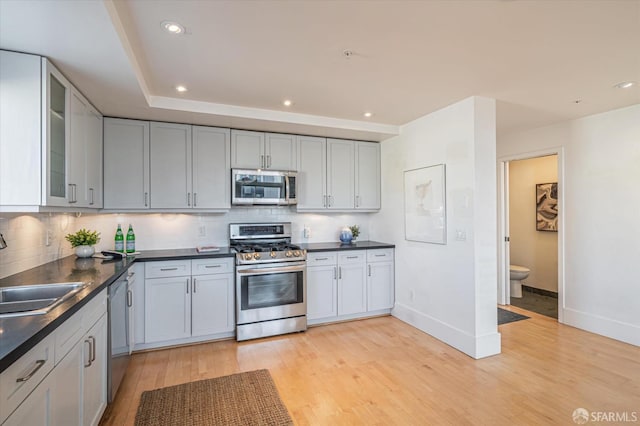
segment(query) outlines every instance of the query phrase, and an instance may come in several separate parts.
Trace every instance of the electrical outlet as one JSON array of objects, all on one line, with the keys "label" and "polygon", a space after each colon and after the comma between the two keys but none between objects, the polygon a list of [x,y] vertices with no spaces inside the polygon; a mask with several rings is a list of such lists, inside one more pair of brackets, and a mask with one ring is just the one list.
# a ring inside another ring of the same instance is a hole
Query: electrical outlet
[{"label": "electrical outlet", "polygon": [[45,232],[45,246],[49,246],[51,245],[52,235],[51,231],[48,229],[46,229]]},{"label": "electrical outlet", "polygon": [[304,227],[303,236],[307,239],[311,237],[311,229],[308,227]]},{"label": "electrical outlet", "polygon": [[466,232],[465,230],[457,229],[455,239],[459,241],[466,241]]},{"label": "electrical outlet", "polygon": [[198,227],[198,236],[201,237],[206,237],[206,226],[202,225]]}]

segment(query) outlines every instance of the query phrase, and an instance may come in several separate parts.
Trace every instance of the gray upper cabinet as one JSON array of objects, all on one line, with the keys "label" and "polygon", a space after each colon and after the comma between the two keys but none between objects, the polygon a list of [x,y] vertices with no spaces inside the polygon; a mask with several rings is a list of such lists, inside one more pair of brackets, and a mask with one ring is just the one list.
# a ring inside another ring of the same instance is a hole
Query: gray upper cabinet
[{"label": "gray upper cabinet", "polygon": [[327,139],[327,209],[338,210],[353,209],[355,204],[354,191],[354,183],[355,175],[354,168],[355,146],[354,142],[350,141],[331,139]]},{"label": "gray upper cabinet", "polygon": [[192,180],[193,208],[218,209],[230,209],[230,190],[230,129],[196,126],[192,126]]},{"label": "gray upper cabinet", "polygon": [[267,133],[237,130],[231,130],[231,168],[285,170],[297,170],[297,147],[295,135]]},{"label": "gray upper cabinet", "polygon": [[[45,211],[50,207],[74,210],[82,208],[98,208],[96,195],[88,190],[96,182],[87,180],[92,176],[88,171],[100,170],[102,162],[102,148],[96,152],[94,148],[102,144],[102,131],[95,133],[95,120],[101,121],[102,117],[70,82],[45,58],[35,55],[0,50],[0,153],[0,211]],[[91,194],[95,202],[91,204]]]},{"label": "gray upper cabinet", "polygon": [[146,121],[104,118],[104,209],[149,209],[149,173],[150,127],[149,122]]},{"label": "gray upper cabinet", "polygon": [[380,144],[367,142],[356,142],[355,149],[355,208],[359,210],[375,210],[381,208],[380,193],[381,171],[380,166],[381,162],[380,155]]},{"label": "gray upper cabinet", "polygon": [[297,136],[298,150],[298,163],[299,167],[298,174],[298,202],[297,206],[298,210],[321,210],[326,208],[326,171],[327,167],[326,146],[326,139],[321,137],[301,136]]},{"label": "gray upper cabinet", "polygon": [[297,207],[297,211],[351,211],[355,210],[366,211],[372,211],[380,209],[380,147],[378,143],[302,136],[297,137],[299,195]]},{"label": "gray upper cabinet", "polygon": [[179,124],[152,122],[150,138],[150,208],[190,208],[193,202],[191,171],[191,126]]},{"label": "gray upper cabinet", "polygon": [[150,209],[154,211],[205,209],[219,211],[230,209],[230,129],[168,123],[106,118],[105,123],[105,180],[104,209],[131,210]]}]

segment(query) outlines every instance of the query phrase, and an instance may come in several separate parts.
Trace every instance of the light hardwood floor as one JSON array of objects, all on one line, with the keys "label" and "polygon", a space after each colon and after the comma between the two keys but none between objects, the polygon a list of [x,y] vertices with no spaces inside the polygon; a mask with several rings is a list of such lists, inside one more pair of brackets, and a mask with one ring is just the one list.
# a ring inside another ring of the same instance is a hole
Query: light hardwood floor
[{"label": "light hardwood floor", "polygon": [[533,318],[499,326],[502,337],[502,354],[480,360],[475,360],[391,316],[311,328],[307,332],[246,342],[224,341],[138,354],[134,356],[114,403],[104,415],[101,425],[132,425],[142,391],[186,382],[264,368],[268,368],[296,425],[364,424],[368,425],[499,424],[573,424],[572,413],[578,406],[593,411],[636,412],[640,418],[640,348],[559,324],[555,320],[515,308],[510,308]]}]

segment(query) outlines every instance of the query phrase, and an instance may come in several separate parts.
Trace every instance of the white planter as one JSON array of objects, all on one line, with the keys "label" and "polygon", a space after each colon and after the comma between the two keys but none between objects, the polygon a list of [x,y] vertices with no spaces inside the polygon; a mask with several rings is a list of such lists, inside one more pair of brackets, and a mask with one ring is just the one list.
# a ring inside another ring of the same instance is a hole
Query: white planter
[{"label": "white planter", "polygon": [[83,246],[79,246],[75,247],[75,253],[77,257],[82,258],[87,258],[92,256],[95,252],[95,250],[93,246],[85,245],[81,245]]}]

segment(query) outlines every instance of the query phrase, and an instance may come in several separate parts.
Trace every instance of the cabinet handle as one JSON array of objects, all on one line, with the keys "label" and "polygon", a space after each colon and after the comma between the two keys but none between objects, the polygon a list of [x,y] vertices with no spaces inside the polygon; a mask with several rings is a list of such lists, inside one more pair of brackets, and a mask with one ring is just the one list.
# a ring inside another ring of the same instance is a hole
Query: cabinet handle
[{"label": "cabinet handle", "polygon": [[88,363],[83,365],[85,368],[89,367],[92,365],[91,354],[92,349],[91,342],[89,339],[87,339],[83,341],[89,345],[89,352]]},{"label": "cabinet handle", "polygon": [[96,359],[96,341],[94,336],[89,336],[90,341],[91,339],[91,345],[90,343],[91,350],[90,355],[91,353],[91,359],[90,357],[91,365]]},{"label": "cabinet handle", "polygon": [[38,360],[37,359],[35,368],[29,373],[25,376],[16,379],[16,382],[19,383],[28,381],[46,362],[46,360]]},{"label": "cabinet handle", "polygon": [[189,281],[190,281],[187,277],[186,282],[186,293],[189,294]]},{"label": "cabinet handle", "polygon": [[341,271],[342,271],[341,267],[342,266],[338,267],[339,275],[338,273],[338,278],[341,279],[342,279],[342,275]]},{"label": "cabinet handle", "polygon": [[89,188],[90,194],[90,200],[91,200],[89,204],[92,205],[94,204],[94,190],[93,188]]},{"label": "cabinet handle", "polygon": [[331,207],[333,203],[333,197],[334,196],[330,195],[328,197],[329,200],[328,207]]},{"label": "cabinet handle", "polygon": [[335,267],[333,268],[334,272],[333,279],[335,280],[337,277],[337,267]]},{"label": "cabinet handle", "polygon": [[127,290],[127,305],[128,307],[132,307],[133,303],[133,295],[131,290]]},{"label": "cabinet handle", "polygon": [[323,207],[327,208],[325,207],[327,207],[327,196],[325,195],[323,195]]},{"label": "cabinet handle", "polygon": [[206,265],[205,268],[218,268],[222,266],[223,265]]},{"label": "cabinet handle", "polygon": [[148,192],[144,192],[144,206],[147,207],[148,207]]},{"label": "cabinet handle", "polygon": [[356,196],[356,207],[359,207],[360,201],[360,196],[358,196],[360,195]]},{"label": "cabinet handle", "polygon": [[197,194],[195,191],[193,194],[193,207],[196,207],[197,203]]},{"label": "cabinet handle", "polygon": [[69,183],[68,185],[69,189],[69,201],[67,201],[71,204],[75,203],[74,188],[74,184]]},{"label": "cabinet handle", "polygon": [[325,258],[317,258],[314,260],[319,261],[328,260],[328,257],[323,257]]},{"label": "cabinet handle", "polygon": [[386,254],[376,254],[373,256],[378,257],[386,257]]},{"label": "cabinet handle", "polygon": [[193,278],[193,294],[197,293],[196,292],[196,278]]},{"label": "cabinet handle", "polygon": [[261,163],[260,167],[262,168],[266,168],[264,166],[265,162],[264,159],[264,155],[259,156],[261,157],[260,163]]},{"label": "cabinet handle", "polygon": [[348,256],[345,258],[350,259],[358,259],[358,256]]},{"label": "cabinet handle", "polygon": [[191,207],[191,193],[188,192],[187,195],[187,206]]},{"label": "cabinet handle", "polygon": [[371,265],[368,265],[368,276],[371,276]]},{"label": "cabinet handle", "polygon": [[161,268],[160,271],[171,271],[179,269],[176,267],[172,267],[174,268]]},{"label": "cabinet handle", "polygon": [[267,168],[270,168],[271,166],[271,156],[269,155],[267,155]]}]

